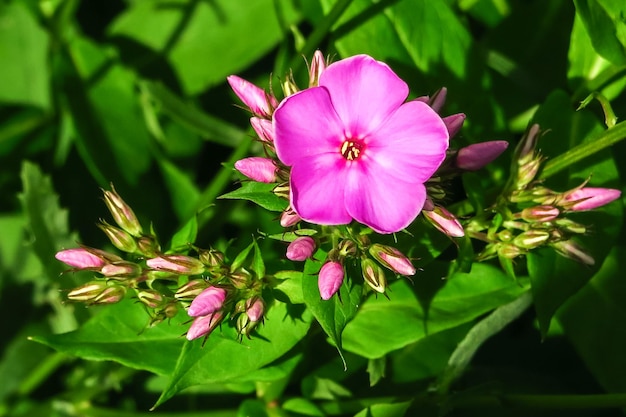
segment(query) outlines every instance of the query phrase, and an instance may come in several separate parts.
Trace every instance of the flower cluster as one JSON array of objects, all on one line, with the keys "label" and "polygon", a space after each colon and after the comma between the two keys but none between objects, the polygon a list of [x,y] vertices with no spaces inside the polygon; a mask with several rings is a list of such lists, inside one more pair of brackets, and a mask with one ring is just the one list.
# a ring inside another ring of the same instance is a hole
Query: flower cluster
[{"label": "flower cluster", "polygon": [[[300,90],[291,78],[282,85],[286,97],[282,101],[235,75],[228,78],[231,87],[253,115],[250,121],[267,156],[245,158],[234,164],[237,170],[253,181],[276,184],[275,193],[290,200],[288,207],[279,218],[283,227],[300,227],[300,221],[307,221],[317,232],[317,243],[311,236],[302,236],[292,241],[287,250],[287,258],[296,261],[309,259],[320,241],[340,242],[330,249],[319,275],[320,296],[326,300],[338,290],[344,276],[342,265],[346,256],[360,259],[364,279],[375,291],[385,292],[384,272],[365,254],[372,253],[360,237],[356,237],[351,225],[360,224],[380,234],[395,233],[407,228],[420,213],[437,229],[452,237],[464,236],[463,227],[456,217],[441,205],[446,196],[444,184],[453,176],[468,170],[478,170],[506,150],[507,142],[497,141],[473,145],[457,150],[449,149],[449,140],[460,131],[466,116],[461,113],[442,118],[438,113],[445,103],[447,90],[443,88],[430,97],[426,96],[406,101],[410,88],[387,65],[366,55],[358,55],[329,64],[318,50],[310,66],[308,88]],[[371,255],[388,268],[402,275],[413,275],[415,268],[395,268],[380,260],[385,256]],[[353,242],[356,253],[344,252],[341,248],[342,242]],[[389,248],[384,252],[389,257],[393,253],[410,263],[396,248]]]},{"label": "flower cluster", "polygon": [[150,326],[171,318],[184,308],[193,321],[186,335],[189,341],[207,335],[228,317],[233,319],[239,335],[248,336],[264,316],[265,303],[261,295],[264,284],[263,278],[256,275],[243,266],[246,257],[239,257],[229,265],[225,261],[225,255],[218,250],[193,248],[197,256],[180,253],[163,253],[154,233],[145,233],[130,206],[113,190],[104,192],[104,200],[118,226],[113,226],[102,220],[99,225],[114,246],[127,254],[126,258],[98,249],[85,246],[58,251],[56,258],[71,267],[73,271],[93,271],[96,275],[95,279],[69,292],[67,296],[69,300],[83,302],[89,305],[112,304],[120,301],[131,292],[151,315]]},{"label": "flower cluster", "polygon": [[535,124],[530,127],[520,142],[515,153],[512,170],[513,174],[507,186],[489,218],[479,216],[470,221],[466,228],[471,237],[486,241],[487,245],[477,257],[479,261],[496,257],[512,259],[539,247],[549,245],[562,255],[588,265],[594,264],[594,260],[577,242],[574,236],[586,234],[588,227],[568,218],[568,213],[593,210],[620,198],[621,192],[617,189],[586,187],[587,181],[572,189],[564,192],[559,192],[549,189],[536,179],[544,159],[536,149],[541,129]]}]

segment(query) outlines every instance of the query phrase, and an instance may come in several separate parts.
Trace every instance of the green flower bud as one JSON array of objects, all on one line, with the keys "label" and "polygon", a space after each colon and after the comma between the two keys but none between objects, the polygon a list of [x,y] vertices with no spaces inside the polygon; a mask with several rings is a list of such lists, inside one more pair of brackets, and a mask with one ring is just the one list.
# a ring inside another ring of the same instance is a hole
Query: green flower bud
[{"label": "green flower bud", "polygon": [[361,261],[361,268],[363,277],[365,282],[375,291],[381,293],[385,292],[387,282],[384,270],[375,262],[371,258],[366,258]]},{"label": "green flower bud", "polygon": [[109,224],[105,221],[101,219],[101,223],[97,225],[107,236],[113,245],[119,249],[123,251],[128,253],[132,253],[136,252],[137,248],[137,243],[135,239],[127,232],[121,229],[116,227]]},{"label": "green flower bud", "polygon": [[141,236],[142,232],[142,228],[138,220],[130,206],[125,202],[115,190],[111,183],[111,191],[104,191],[104,200],[116,223],[124,230],[134,236],[137,237]]}]

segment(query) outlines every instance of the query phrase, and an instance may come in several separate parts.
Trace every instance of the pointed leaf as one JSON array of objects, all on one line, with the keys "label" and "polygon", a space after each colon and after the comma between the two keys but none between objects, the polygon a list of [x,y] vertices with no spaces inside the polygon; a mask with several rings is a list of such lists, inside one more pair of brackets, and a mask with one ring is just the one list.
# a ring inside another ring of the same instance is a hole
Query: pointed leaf
[{"label": "pointed leaf", "polygon": [[241,199],[251,201],[268,210],[279,212],[285,210],[288,204],[287,200],[280,198],[273,193],[276,184],[258,183],[260,182],[247,181],[242,184],[241,188],[218,197],[220,199]]}]

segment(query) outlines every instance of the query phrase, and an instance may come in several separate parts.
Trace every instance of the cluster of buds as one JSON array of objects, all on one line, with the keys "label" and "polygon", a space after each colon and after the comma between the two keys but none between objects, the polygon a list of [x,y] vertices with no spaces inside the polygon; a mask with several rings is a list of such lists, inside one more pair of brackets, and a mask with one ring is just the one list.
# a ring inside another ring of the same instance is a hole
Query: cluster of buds
[{"label": "cluster of buds", "polygon": [[162,253],[155,234],[145,234],[133,211],[114,190],[104,192],[104,200],[117,225],[113,226],[102,220],[99,226],[106,234],[113,245],[125,253],[127,259],[109,252],[85,246],[62,250],[56,254],[56,258],[72,268],[70,271],[87,271],[95,273],[95,279],[70,291],[67,296],[69,300],[94,305],[112,304],[120,301],[129,294],[134,294],[135,298],[146,308],[150,315],[150,326],[177,315],[179,311],[186,309],[193,321],[186,336],[190,340],[207,335],[228,317],[234,321],[240,337],[249,336],[252,331],[263,319],[265,304],[261,297],[264,281],[242,266],[245,259],[237,259],[229,265],[225,261],[225,255],[217,250],[192,247],[197,256],[178,253]]},{"label": "cluster of buds", "polygon": [[472,237],[485,241],[487,245],[482,252],[478,254],[477,259],[482,260],[498,257],[505,259],[513,259],[541,246],[551,246],[561,255],[592,266],[595,260],[575,241],[575,236],[585,234],[589,228],[566,217],[569,213],[596,209],[620,197],[621,192],[617,189],[586,187],[587,181],[568,191],[558,192],[545,187],[536,178],[541,168],[544,159],[536,149],[540,131],[539,125],[534,124],[528,130],[520,142],[515,152],[511,178],[494,210],[495,216],[489,220],[479,217],[470,223],[466,229]]}]

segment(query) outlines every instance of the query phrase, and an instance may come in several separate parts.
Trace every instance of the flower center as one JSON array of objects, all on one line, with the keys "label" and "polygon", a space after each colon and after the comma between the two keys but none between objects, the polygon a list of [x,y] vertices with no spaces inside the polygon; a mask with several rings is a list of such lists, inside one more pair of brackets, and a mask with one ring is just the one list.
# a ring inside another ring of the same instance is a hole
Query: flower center
[{"label": "flower center", "polygon": [[348,139],[343,142],[341,146],[340,151],[342,155],[346,160],[351,161],[358,159],[362,152],[364,147],[363,143],[349,139]]}]

